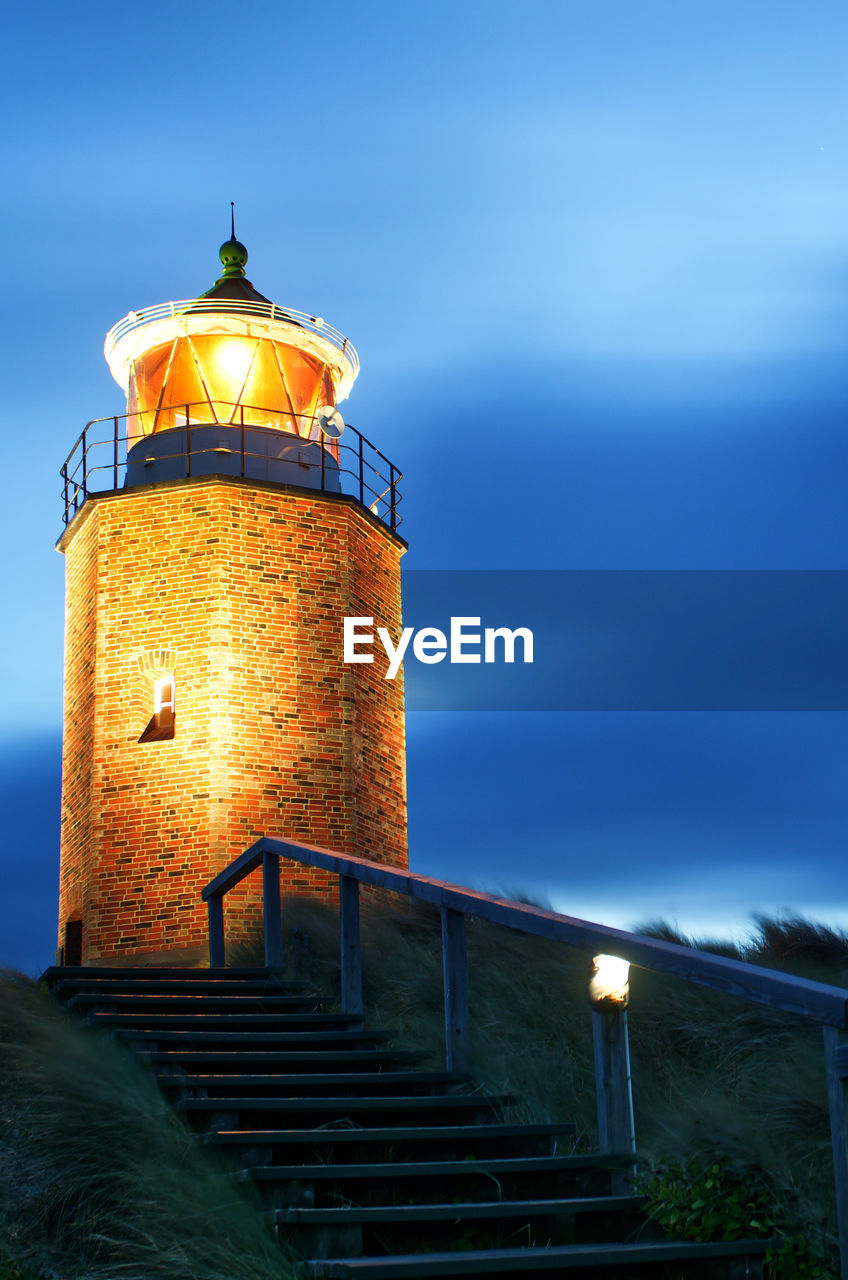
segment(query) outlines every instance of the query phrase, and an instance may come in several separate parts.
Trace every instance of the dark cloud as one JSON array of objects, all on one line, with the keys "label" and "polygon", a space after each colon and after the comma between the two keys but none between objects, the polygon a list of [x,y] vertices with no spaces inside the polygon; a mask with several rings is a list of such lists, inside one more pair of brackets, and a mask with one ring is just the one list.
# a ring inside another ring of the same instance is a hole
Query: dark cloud
[{"label": "dark cloud", "polygon": [[0,803],[4,817],[2,924],[0,928],[0,965],[14,967],[35,976],[55,960],[58,903],[61,766],[61,742],[55,734],[0,745]]},{"label": "dark cloud", "polygon": [[846,716],[841,714],[437,713],[410,716],[409,771],[411,849],[415,868],[445,878],[542,890],[561,903],[592,899],[631,924],[660,909],[686,919],[694,929],[707,903],[711,917],[735,926],[760,909],[813,906],[844,913],[844,894],[840,888],[848,821],[848,805],[842,780],[848,767]]}]

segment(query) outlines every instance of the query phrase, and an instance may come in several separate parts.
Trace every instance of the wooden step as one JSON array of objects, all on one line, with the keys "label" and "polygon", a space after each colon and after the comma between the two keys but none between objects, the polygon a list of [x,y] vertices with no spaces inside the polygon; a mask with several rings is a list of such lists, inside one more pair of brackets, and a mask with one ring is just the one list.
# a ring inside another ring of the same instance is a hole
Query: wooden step
[{"label": "wooden step", "polygon": [[222,1110],[245,1111],[314,1112],[375,1113],[394,1110],[408,1112],[418,1111],[428,1113],[436,1110],[479,1111],[497,1115],[502,1108],[515,1102],[513,1095],[492,1095],[480,1094],[464,1095],[447,1095],[425,1096],[415,1095],[387,1097],[381,1095],[365,1096],[322,1096],[305,1098],[296,1096],[196,1098],[181,1099],[174,1105],[177,1111],[186,1113]]},{"label": "wooden step", "polygon": [[[374,1206],[400,1199],[404,1204],[453,1203],[490,1199],[494,1187],[501,1201],[540,1198],[600,1197],[610,1194],[612,1175],[632,1168],[632,1158],[601,1155],[497,1156],[484,1159],[477,1156],[429,1160],[409,1159],[341,1163],[338,1152],[331,1162],[324,1158],[321,1164],[309,1163],[259,1165],[236,1172],[234,1178],[253,1182],[264,1204],[270,1207],[335,1207],[345,1203]],[[303,1155],[312,1159],[315,1153],[306,1151]]]},{"label": "wooden step", "polygon": [[[237,1177],[259,1182],[273,1182],[331,1180],[372,1180],[460,1178],[499,1175],[553,1173],[584,1173],[598,1170],[617,1171],[630,1167],[634,1161],[628,1155],[611,1155],[594,1153],[547,1156],[490,1158],[486,1159],[332,1164],[301,1164],[257,1166],[239,1171]],[[574,1125],[567,1127],[572,1136],[576,1129]]]},{"label": "wooden step", "polygon": [[551,1147],[557,1138],[573,1136],[575,1125],[556,1123],[529,1125],[494,1123],[465,1125],[355,1127],[351,1124],[329,1125],[319,1128],[221,1129],[202,1135],[202,1141],[217,1146],[237,1149],[246,1164],[274,1164],[271,1153],[280,1149],[302,1148],[315,1152],[340,1147],[387,1150],[395,1157],[403,1150],[425,1149],[449,1149],[450,1154],[474,1155],[478,1147],[496,1144],[502,1149],[492,1154],[511,1155],[555,1155]]},{"label": "wooden step", "polygon": [[145,980],[205,981],[211,983],[223,979],[229,981],[241,980],[276,979],[279,971],[263,967],[238,967],[194,968],[137,964],[121,966],[50,966],[42,974],[40,980],[50,987],[66,979],[79,978],[90,980],[114,978],[130,981],[137,976]]},{"label": "wooden step", "polygon": [[327,1208],[285,1208],[271,1211],[277,1224],[326,1225],[418,1223],[513,1218],[529,1219],[542,1217],[575,1216],[592,1213],[610,1214],[635,1211],[643,1204],[643,1198],[635,1195],[517,1200],[478,1201],[403,1205],[350,1206]]},{"label": "wooden step", "polygon": [[397,1096],[394,1091],[416,1091],[424,1096],[470,1084],[469,1077],[457,1073],[440,1071],[389,1071],[377,1072],[365,1071],[309,1073],[210,1073],[166,1070],[158,1073],[157,1082],[162,1090],[182,1090],[191,1089],[205,1092],[209,1096],[222,1096],[218,1091],[260,1090],[271,1089],[281,1094],[294,1093],[307,1097],[337,1089],[350,1090],[353,1095],[364,1089],[385,1091],[385,1096]]},{"label": "wooden step", "polygon": [[370,1045],[378,1044],[391,1038],[391,1033],[379,1031],[338,1030],[262,1031],[194,1029],[177,1030],[111,1027],[120,1038],[130,1042],[134,1048],[143,1048],[145,1044],[239,1045],[246,1049],[250,1046],[265,1047],[294,1045],[337,1046]]},{"label": "wooden step", "polygon": [[[319,1000],[305,983],[279,981],[271,978],[233,980],[218,978],[211,981],[207,979],[156,979],[145,976],[130,979],[108,978],[62,978],[50,989],[64,1003],[73,995],[92,992],[114,995],[196,995],[200,996],[286,994]],[[143,969],[142,974],[146,975],[151,971]]]},{"label": "wooden step", "polygon": [[[762,1259],[771,1241],[747,1241],[707,1243],[663,1242],[552,1246],[548,1248],[513,1248],[338,1259],[314,1260],[306,1264],[308,1275],[326,1280],[400,1280],[456,1276],[522,1275],[543,1272],[585,1271],[616,1268],[614,1275],[631,1273],[631,1269],[639,1267],[646,1280],[658,1280],[657,1265],[666,1267],[689,1261],[718,1263]],[[762,1275],[760,1270],[750,1272],[746,1268],[737,1275]],[[734,1273],[729,1269],[725,1274],[731,1278]]]},{"label": "wooden step", "polygon": [[252,1068],[258,1071],[272,1067],[280,1068],[310,1066],[316,1074],[323,1068],[343,1066],[350,1069],[361,1068],[363,1072],[379,1064],[409,1065],[426,1061],[430,1055],[424,1051],[394,1050],[383,1048],[368,1049],[268,1050],[205,1050],[185,1049],[151,1050],[142,1046],[137,1048],[138,1056],[149,1062],[155,1069],[164,1068],[170,1069],[178,1064],[188,1067],[206,1068],[232,1066],[247,1074]]},{"label": "wooden step", "polygon": [[314,1012],[220,1013],[202,1011],[186,1013],[146,1013],[142,1010],[129,1013],[91,1012],[85,1019],[89,1025],[117,1030],[140,1029],[149,1032],[166,1031],[207,1032],[236,1031],[251,1034],[268,1030],[301,1029],[332,1030],[362,1026],[362,1017],[354,1014]]},{"label": "wooden step", "polygon": [[242,1129],[287,1122],[293,1117],[303,1126],[309,1117],[314,1125],[347,1119],[368,1131],[373,1124],[409,1126],[415,1124],[427,1125],[453,1123],[467,1123],[472,1119],[484,1124],[489,1117],[498,1117],[502,1108],[515,1100],[508,1096],[467,1095],[415,1096],[394,1097],[373,1096],[317,1097],[264,1097],[184,1098],[175,1103],[175,1109],[194,1121],[220,1128]]},{"label": "wooden step", "polygon": [[383,1254],[428,1254],[438,1250],[521,1248],[573,1244],[587,1238],[594,1240],[621,1240],[639,1224],[640,1197],[630,1195],[606,1197],[538,1197],[522,1200],[488,1200],[448,1203],[314,1207],[294,1205],[269,1209],[266,1217],[278,1227],[297,1252],[310,1258]]},{"label": "wooden step", "polygon": [[187,1017],[199,1014],[255,1015],[319,1013],[322,1008],[323,1001],[310,995],[296,995],[282,994],[270,990],[252,995],[197,992],[192,994],[114,994],[97,990],[71,994],[65,1002],[66,1007],[80,1012],[117,1015],[130,1015],[135,1022],[143,1018],[145,1025],[152,1025],[155,1017],[178,1015]]}]

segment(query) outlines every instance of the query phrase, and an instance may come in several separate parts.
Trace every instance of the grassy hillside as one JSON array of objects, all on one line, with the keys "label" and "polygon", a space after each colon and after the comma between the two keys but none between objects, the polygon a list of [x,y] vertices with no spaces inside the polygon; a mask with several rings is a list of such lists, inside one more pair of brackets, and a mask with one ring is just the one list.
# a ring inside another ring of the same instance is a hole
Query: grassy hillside
[{"label": "grassy hillside", "polygon": [[[163,1101],[149,1075],[118,1045],[77,1025],[43,990],[17,974],[0,976],[0,1213],[6,1250],[0,1249],[0,1280],[262,1280],[291,1274],[291,1267],[243,1189],[230,1183]],[[816,1025],[637,970],[632,977],[630,1019],[638,1143],[657,1211],[676,1214],[686,1233],[719,1234],[738,1218],[741,1235],[755,1216],[769,1231],[775,1222],[791,1242],[773,1280],[827,1280],[835,1274],[832,1172],[820,1029]],[[475,1073],[482,1086],[517,1095],[516,1118],[577,1120],[581,1148],[594,1147],[594,1086],[587,986],[588,956],[472,920],[468,923]],[[443,1044],[439,913],[419,906],[403,912],[364,901],[365,996],[370,1023],[393,1028],[404,1045],[431,1047],[437,1065]],[[763,921],[745,951],[715,943],[712,949],[843,986],[848,975],[848,937],[803,921]],[[286,930],[302,977],[331,994],[339,985],[336,913],[299,899],[286,904]],[[230,949],[230,963],[263,962],[257,937]]]},{"label": "grassy hillside", "polygon": [[83,1029],[44,990],[18,974],[0,974],[0,1216],[4,1242],[0,1252],[0,1280],[228,1280],[283,1280],[291,1271],[275,1239],[256,1212],[254,1203],[213,1164],[165,1103],[152,1078],[127,1052],[106,1037]]},{"label": "grassy hillside", "polygon": [[[820,1256],[781,1273],[823,1280],[835,1247],[832,1162],[820,1026],[669,978],[633,970],[631,982],[630,1025],[637,1140],[645,1171],[662,1170],[652,1189],[661,1202],[668,1193],[669,1173],[693,1187],[699,1178],[713,1190],[690,1193],[715,1198],[718,1215],[729,1219],[731,1200],[763,1206],[789,1236],[796,1234]],[[590,1015],[587,993],[589,958],[572,949],[476,921],[468,922],[474,1073],[482,1085],[517,1095],[516,1118],[531,1121],[569,1118],[578,1122],[580,1146],[589,1150],[597,1143]],[[432,1047],[436,1063],[444,1045],[439,912],[414,903],[408,912],[365,901],[363,905],[365,996],[369,1022],[396,1029],[399,1042]],[[698,942],[709,949],[842,986],[848,978],[848,936],[799,920],[761,920],[746,948],[714,942]],[[330,991],[338,982],[337,920],[335,913],[301,899],[287,905],[286,926],[304,976]],[[262,960],[259,938],[242,944],[240,959]],[[689,942],[661,925],[644,929],[674,941]]]}]

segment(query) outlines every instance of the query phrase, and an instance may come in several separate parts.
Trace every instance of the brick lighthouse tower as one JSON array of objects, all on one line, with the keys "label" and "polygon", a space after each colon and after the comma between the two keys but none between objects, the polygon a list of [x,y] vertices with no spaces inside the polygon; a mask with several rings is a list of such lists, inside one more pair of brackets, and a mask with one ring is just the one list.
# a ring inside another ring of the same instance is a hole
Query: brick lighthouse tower
[{"label": "brick lighthouse tower", "polygon": [[[65,964],[166,959],[190,963],[205,950],[206,912],[199,891],[260,835],[289,837],[403,867],[407,866],[403,678],[388,682],[378,664],[343,664],[343,617],[373,615],[395,635],[400,629],[399,471],[335,409],[353,385],[360,364],[351,344],[321,318],[270,303],[245,277],[247,251],[233,234],[220,251],[223,273],[207,294],[130,313],[106,335],[105,358],[127,397],[127,413],[88,423],[63,469],[66,528],[58,544],[66,559],[65,693],[59,948]],[[259,912],[260,886],[247,881],[228,898],[228,927],[238,928]],[[331,882],[320,872],[298,867],[287,887],[329,896]]]}]

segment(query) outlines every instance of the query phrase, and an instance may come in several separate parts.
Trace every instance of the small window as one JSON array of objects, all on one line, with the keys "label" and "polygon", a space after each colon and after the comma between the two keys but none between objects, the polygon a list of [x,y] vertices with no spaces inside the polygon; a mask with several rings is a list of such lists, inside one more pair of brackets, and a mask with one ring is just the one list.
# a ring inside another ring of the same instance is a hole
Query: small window
[{"label": "small window", "polygon": [[153,715],[138,742],[146,742],[170,739],[174,738],[175,718],[175,685],[173,673],[158,677],[154,684],[154,700]]},{"label": "small window", "polygon": [[78,967],[82,965],[82,953],[83,925],[81,920],[68,920],[65,925],[65,938],[62,957],[62,965]]}]

